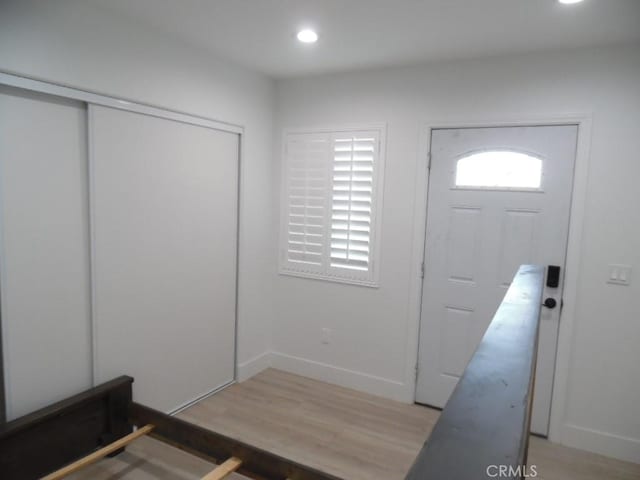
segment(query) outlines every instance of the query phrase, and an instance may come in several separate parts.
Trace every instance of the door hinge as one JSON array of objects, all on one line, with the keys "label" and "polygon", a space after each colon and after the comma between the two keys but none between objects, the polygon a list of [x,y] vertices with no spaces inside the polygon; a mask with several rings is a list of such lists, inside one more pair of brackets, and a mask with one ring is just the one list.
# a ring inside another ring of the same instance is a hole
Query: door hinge
[{"label": "door hinge", "polygon": [[415,378],[416,382],[417,382],[419,374],[419,366],[417,363],[415,366]]},{"label": "door hinge", "polygon": [[429,171],[431,170],[432,156],[431,152],[428,152],[427,155],[427,168]]},{"label": "door hinge", "polygon": [[420,267],[420,271],[421,277],[423,280],[425,276],[425,264],[426,263],[422,262]]}]

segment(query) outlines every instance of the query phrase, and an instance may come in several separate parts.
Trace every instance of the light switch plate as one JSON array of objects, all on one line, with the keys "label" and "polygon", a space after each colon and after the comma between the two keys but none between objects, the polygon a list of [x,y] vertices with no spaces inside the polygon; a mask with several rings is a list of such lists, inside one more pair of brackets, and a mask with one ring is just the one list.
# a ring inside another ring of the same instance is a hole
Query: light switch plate
[{"label": "light switch plate", "polygon": [[630,285],[631,280],[632,268],[630,265],[611,264],[608,266],[609,276],[606,283],[620,285]]}]

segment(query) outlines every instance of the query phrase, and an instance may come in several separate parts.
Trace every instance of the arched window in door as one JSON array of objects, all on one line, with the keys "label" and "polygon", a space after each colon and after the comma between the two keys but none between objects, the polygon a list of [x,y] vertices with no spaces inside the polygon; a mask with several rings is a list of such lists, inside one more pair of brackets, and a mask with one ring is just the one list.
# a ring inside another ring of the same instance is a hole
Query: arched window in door
[{"label": "arched window in door", "polygon": [[520,152],[504,150],[496,150],[470,154],[459,159],[456,164],[455,181],[455,186],[459,188],[515,189],[540,189],[542,181],[542,159]]}]

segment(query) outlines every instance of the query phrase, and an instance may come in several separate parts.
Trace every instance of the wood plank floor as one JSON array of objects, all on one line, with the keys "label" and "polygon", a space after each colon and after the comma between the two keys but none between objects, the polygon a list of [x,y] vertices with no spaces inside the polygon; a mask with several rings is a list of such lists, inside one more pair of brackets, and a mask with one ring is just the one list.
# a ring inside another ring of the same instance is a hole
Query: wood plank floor
[{"label": "wood plank floor", "polygon": [[305,464],[349,480],[369,480],[373,478],[400,479],[412,463],[438,416],[438,412],[415,405],[407,405],[275,370],[269,369],[241,384],[234,385],[179,414],[182,418]]},{"label": "wood plank floor", "polygon": [[[234,385],[182,412],[179,417],[349,480],[402,480],[439,415],[438,411],[420,406],[403,404],[276,370],[269,369],[241,384]],[[77,480],[92,479],[104,480],[199,479],[215,465],[145,437],[131,445],[123,455],[105,460],[70,478]],[[529,455],[530,464],[537,466],[539,480],[640,480],[640,465],[623,462],[554,444],[532,436]],[[235,474],[230,479],[245,478]],[[485,478],[480,472],[478,478]]]}]

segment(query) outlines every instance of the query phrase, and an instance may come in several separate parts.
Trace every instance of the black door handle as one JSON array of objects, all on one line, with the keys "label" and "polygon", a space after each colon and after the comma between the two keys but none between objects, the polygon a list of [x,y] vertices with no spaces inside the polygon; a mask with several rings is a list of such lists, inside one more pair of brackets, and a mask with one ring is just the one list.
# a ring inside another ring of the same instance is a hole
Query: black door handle
[{"label": "black door handle", "polygon": [[543,305],[544,306],[550,309],[554,309],[557,305],[557,301],[553,298],[549,297],[545,299]]}]

